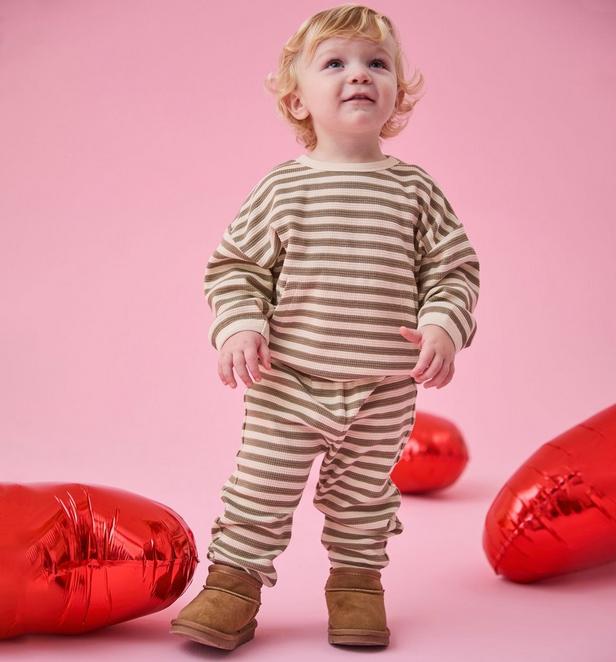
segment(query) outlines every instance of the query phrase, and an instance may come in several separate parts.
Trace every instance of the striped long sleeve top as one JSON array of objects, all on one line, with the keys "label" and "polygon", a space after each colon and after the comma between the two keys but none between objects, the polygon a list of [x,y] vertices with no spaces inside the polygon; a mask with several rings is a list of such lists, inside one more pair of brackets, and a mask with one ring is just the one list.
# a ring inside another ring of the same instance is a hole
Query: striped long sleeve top
[{"label": "striped long sleeve top", "polygon": [[479,292],[479,261],[462,225],[437,182],[424,169],[391,156],[375,162],[347,163],[318,161],[304,154],[272,167],[251,190],[208,261],[204,281],[205,296],[215,317],[208,331],[209,341],[218,351],[232,334],[251,329],[266,337],[272,358],[306,374],[326,379],[345,381],[375,376],[408,375],[417,362],[420,349],[399,334],[399,327],[420,328],[429,324],[439,325],[450,335],[457,351],[470,345],[476,331],[475,309]]}]

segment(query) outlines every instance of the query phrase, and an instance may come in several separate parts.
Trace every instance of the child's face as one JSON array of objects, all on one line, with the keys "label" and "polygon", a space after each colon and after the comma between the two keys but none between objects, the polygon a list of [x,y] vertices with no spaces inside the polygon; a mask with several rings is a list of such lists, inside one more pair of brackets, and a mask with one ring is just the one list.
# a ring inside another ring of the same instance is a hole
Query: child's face
[{"label": "child's face", "polygon": [[[397,90],[397,79],[394,65],[395,43],[389,34],[381,44],[362,38],[345,38],[335,37],[322,41],[315,52],[312,61],[308,62],[306,52],[302,53],[298,63],[298,85],[290,100],[289,109],[297,119],[303,119],[311,115],[317,138],[325,131],[333,139],[364,134],[366,138],[378,136],[382,127],[394,112]],[[365,93],[371,100],[357,101],[348,99],[356,93]]]}]

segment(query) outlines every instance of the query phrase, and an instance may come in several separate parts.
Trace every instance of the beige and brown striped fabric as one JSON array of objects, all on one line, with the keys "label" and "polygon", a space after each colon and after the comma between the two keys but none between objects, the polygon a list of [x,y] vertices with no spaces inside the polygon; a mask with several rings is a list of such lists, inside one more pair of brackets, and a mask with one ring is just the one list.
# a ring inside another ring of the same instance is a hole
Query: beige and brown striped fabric
[{"label": "beige and brown striped fabric", "polygon": [[241,567],[271,588],[278,578],[274,562],[290,543],[294,511],[299,503],[315,457],[323,453],[313,504],[325,515],[321,541],[327,551],[331,567],[348,566],[381,569],[390,563],[386,548],[388,537],[402,533],[403,526],[396,513],[400,505],[400,492],[389,476],[399,459],[414,426],[417,387],[414,379],[408,376],[376,377],[353,380],[335,381],[309,376],[273,360],[271,369],[262,371],[262,380],[247,387],[244,395],[245,415],[236,468],[223,485],[221,497],[225,505],[223,514],[215,519],[207,555],[208,560]]},{"label": "beige and brown striped fabric", "polygon": [[424,169],[391,156],[372,163],[342,163],[318,161],[304,154],[274,166],[251,190],[208,262],[204,279],[205,295],[215,316],[207,336],[217,350],[233,334],[242,330],[255,330],[267,338],[272,358],[310,375],[338,381],[374,376],[408,375],[416,363],[420,350],[398,333],[399,325],[415,328],[437,323],[452,337],[457,351],[470,345],[476,330],[474,311],[479,295],[479,261],[462,225],[438,184]]}]

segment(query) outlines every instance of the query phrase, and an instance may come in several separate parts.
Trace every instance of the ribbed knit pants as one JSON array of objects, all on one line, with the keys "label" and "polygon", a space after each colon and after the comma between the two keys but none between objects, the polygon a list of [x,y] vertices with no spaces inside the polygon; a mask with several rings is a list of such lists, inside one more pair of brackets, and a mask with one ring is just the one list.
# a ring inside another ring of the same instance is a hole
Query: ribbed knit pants
[{"label": "ribbed knit pants", "polygon": [[269,587],[276,586],[277,576],[274,561],[289,545],[294,511],[299,503],[315,457],[324,453],[313,503],[325,518],[321,541],[327,551],[331,567],[349,566],[382,569],[388,565],[387,539],[402,532],[403,526],[396,514],[401,502],[400,492],[389,476],[401,455],[415,422],[416,382],[411,376],[372,377],[350,381],[332,381],[303,374],[280,362],[272,362],[272,369],[261,370],[262,380],[246,387],[244,398],[245,411],[240,450],[236,454],[237,466],[222,488],[221,497],[225,507],[223,514],[215,519],[207,555],[208,560],[241,567]]}]

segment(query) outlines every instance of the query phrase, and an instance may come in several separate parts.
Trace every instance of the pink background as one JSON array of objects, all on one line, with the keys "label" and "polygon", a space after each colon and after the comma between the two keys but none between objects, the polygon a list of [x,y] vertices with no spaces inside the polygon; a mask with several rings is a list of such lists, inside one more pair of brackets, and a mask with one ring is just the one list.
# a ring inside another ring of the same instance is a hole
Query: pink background
[{"label": "pink background", "polygon": [[[274,164],[303,152],[261,84],[275,66],[282,44],[307,16],[337,3],[263,1],[216,3],[202,1],[4,0],[0,5],[0,282],[2,290],[0,391],[3,482],[74,481],[126,488],[170,505],[188,521],[197,539],[202,561],[186,594],[167,611],[78,638],[30,637],[1,644],[0,650],[17,659],[98,659],[121,655],[164,660],[209,653],[167,633],[168,619],[199,591],[206,575],[210,525],[221,509],[220,487],[233,468],[242,425],[243,382],[233,391],[218,381],[216,353],[205,337],[211,318],[201,287],[206,262],[253,183]],[[404,497],[400,514],[406,532],[389,543],[390,565],[383,573],[392,640],[383,657],[425,660],[612,660],[614,564],[526,587],[497,579],[481,551],[484,515],[501,484],[540,445],[616,400],[615,218],[613,214],[616,8],[609,0],[461,1],[375,3],[397,24],[410,68],[419,67],[426,79],[426,93],[401,136],[383,143],[383,151],[426,168],[442,185],[480,256],[482,281],[474,345],[457,357],[455,379],[443,390],[419,388],[418,409],[452,418],[466,435],[472,461],[455,487],[428,498]],[[278,559],[279,585],[264,593],[257,637],[244,652],[274,660],[305,654],[334,658],[343,653],[327,644],[324,593],[328,562],[319,540],[323,517],[310,505],[318,459],[296,515],[292,543]]]}]

